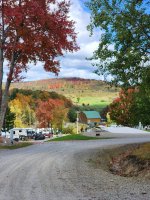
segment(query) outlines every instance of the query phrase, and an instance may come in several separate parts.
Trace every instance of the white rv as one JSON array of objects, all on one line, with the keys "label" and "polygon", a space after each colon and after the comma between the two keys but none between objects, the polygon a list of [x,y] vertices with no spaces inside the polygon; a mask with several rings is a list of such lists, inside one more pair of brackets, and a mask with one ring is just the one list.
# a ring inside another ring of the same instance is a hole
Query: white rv
[{"label": "white rv", "polygon": [[28,133],[31,132],[33,132],[33,129],[31,128],[14,128],[9,131],[10,133],[10,139],[13,140],[17,140],[18,142],[19,139],[24,140],[28,137]]}]

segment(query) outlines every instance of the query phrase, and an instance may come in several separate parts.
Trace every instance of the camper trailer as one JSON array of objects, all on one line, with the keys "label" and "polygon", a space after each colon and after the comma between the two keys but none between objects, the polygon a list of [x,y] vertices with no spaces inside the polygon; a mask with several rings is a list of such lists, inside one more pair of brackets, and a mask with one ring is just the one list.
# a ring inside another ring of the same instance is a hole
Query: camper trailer
[{"label": "camper trailer", "polygon": [[29,134],[32,135],[30,134],[35,132],[34,131],[32,128],[14,128],[10,130],[10,136],[11,140],[16,140],[17,141],[22,140],[26,140],[27,139]]}]

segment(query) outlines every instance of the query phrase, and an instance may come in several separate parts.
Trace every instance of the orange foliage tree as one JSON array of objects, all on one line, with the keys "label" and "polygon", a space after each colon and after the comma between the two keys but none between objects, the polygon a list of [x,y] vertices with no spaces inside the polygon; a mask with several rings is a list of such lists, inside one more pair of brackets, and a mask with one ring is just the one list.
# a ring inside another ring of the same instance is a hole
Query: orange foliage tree
[{"label": "orange foliage tree", "polygon": [[[47,101],[38,101],[38,106],[36,112],[36,116],[39,123],[39,127],[44,128],[48,127],[52,127],[52,123],[56,121],[57,119],[60,123],[61,122],[63,121],[62,117],[66,118],[65,117],[64,113],[62,116],[63,111],[62,113],[62,111],[64,108],[64,102],[62,100],[54,99],[56,100],[52,99],[48,99]],[[58,119],[61,117],[61,120]]]}]

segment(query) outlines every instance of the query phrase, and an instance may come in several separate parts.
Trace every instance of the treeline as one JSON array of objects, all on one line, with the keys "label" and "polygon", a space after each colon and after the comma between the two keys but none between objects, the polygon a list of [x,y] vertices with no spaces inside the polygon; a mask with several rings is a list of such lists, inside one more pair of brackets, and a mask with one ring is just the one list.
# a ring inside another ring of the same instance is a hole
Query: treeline
[{"label": "treeline", "polygon": [[72,102],[64,96],[56,93],[57,92],[51,92],[36,90],[37,91],[27,90],[18,89],[14,89],[10,91],[9,103],[5,118],[3,128],[5,129],[9,129],[13,127],[49,127],[51,126],[56,127],[61,129],[63,122],[67,120],[68,115],[68,111],[72,106]]},{"label": "treeline", "polygon": [[25,96],[30,96],[34,99],[32,100],[36,100],[40,99],[41,101],[45,101],[49,99],[49,98],[54,99],[58,99],[63,100],[65,104],[67,107],[71,107],[72,105],[72,104],[71,100],[68,99],[64,96],[53,91],[52,92],[37,90],[28,90],[15,88],[15,89],[10,90],[10,98],[9,96],[10,101],[15,99],[19,93],[20,94],[21,94]]},{"label": "treeline", "polygon": [[72,78],[63,78],[59,79],[50,79],[35,81],[29,82],[13,83],[11,87],[14,88],[25,89],[27,89],[31,88],[33,90],[47,90],[45,91],[54,90],[64,90],[72,88],[75,89],[85,89],[89,90],[101,87],[107,88],[108,87],[108,83],[104,81],[90,79]]}]

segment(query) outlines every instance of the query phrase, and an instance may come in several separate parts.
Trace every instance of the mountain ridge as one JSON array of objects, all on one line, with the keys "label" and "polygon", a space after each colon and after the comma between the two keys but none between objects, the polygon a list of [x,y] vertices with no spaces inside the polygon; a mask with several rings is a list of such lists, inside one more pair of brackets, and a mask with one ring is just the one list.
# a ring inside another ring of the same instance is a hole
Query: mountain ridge
[{"label": "mountain ridge", "polygon": [[97,105],[107,105],[112,102],[114,98],[118,96],[119,88],[114,87],[110,87],[110,86],[106,81],[91,79],[87,79],[75,77],[69,77],[67,78],[54,78],[46,79],[31,81],[24,82],[14,83],[11,85],[11,89],[15,88],[22,89],[40,90],[45,91],[54,91],[65,96],[70,99],[71,99],[74,104],[82,105],[85,104],[96,106]]}]

